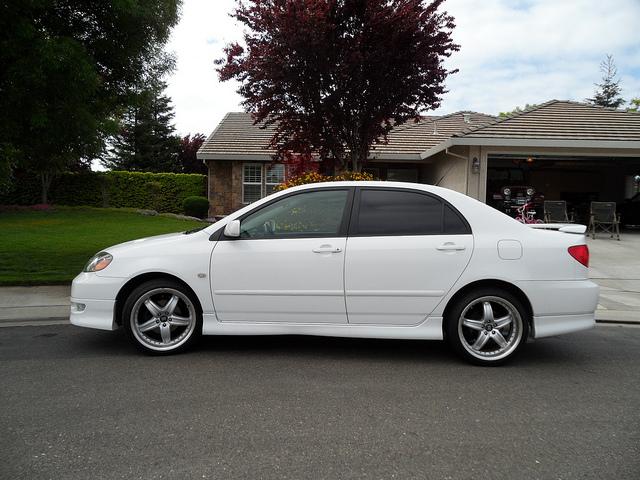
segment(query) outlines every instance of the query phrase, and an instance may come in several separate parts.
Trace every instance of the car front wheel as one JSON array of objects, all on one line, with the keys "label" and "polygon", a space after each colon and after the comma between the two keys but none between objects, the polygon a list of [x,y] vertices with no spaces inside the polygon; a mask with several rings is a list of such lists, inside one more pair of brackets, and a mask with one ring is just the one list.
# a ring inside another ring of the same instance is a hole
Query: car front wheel
[{"label": "car front wheel", "polygon": [[447,316],[445,327],[446,331],[446,338],[455,351],[468,361],[480,365],[488,366],[501,364],[511,359],[526,341],[528,334],[528,321],[527,312],[520,300],[509,292],[496,289],[484,289],[467,294],[456,303]]},{"label": "car front wheel", "polygon": [[200,335],[202,327],[202,315],[192,293],[176,281],[158,279],[146,282],[134,289],[125,302],[123,309],[123,323],[129,336],[139,348],[148,353],[161,354],[175,353],[186,348],[194,342]]}]

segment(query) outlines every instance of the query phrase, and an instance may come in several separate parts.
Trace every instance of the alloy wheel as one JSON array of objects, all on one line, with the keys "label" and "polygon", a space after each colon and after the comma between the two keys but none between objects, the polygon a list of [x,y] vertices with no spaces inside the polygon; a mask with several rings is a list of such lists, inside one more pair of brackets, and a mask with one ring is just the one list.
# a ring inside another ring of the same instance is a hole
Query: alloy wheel
[{"label": "alloy wheel", "polygon": [[130,321],[131,331],[138,342],[149,349],[157,351],[167,351],[176,349],[186,342],[193,334],[197,321],[196,310],[194,304],[184,293],[172,288],[156,288],[145,293],[138,298],[131,310]]},{"label": "alloy wheel", "polygon": [[474,357],[486,361],[495,361],[505,358],[517,348],[523,338],[523,320],[517,308],[510,302],[502,298],[494,296],[483,296],[472,301],[463,309],[458,321],[458,335],[463,348]]}]

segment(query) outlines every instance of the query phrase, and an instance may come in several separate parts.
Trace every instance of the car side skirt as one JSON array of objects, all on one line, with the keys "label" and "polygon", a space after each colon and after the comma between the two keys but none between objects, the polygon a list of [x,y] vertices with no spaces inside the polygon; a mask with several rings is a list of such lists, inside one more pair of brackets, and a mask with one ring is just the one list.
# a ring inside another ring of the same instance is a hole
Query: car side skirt
[{"label": "car side skirt", "polygon": [[256,323],[234,322],[219,322],[214,314],[203,314],[203,335],[306,335],[340,337],[392,339],[409,339],[442,340],[443,336],[442,325],[443,317],[429,317],[419,325],[413,326],[392,326],[341,324],[315,324],[311,323],[299,324],[280,322],[262,322]]}]

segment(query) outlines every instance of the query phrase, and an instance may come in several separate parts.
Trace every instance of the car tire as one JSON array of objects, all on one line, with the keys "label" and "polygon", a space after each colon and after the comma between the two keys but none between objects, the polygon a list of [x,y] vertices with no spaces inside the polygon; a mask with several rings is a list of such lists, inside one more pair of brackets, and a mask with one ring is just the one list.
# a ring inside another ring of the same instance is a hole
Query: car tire
[{"label": "car tire", "polygon": [[157,355],[164,355],[176,353],[185,350],[194,344],[202,334],[202,312],[198,301],[194,294],[181,283],[168,279],[156,279],[142,283],[131,292],[123,305],[122,322],[129,337],[139,349],[146,353]]},{"label": "car tire", "polygon": [[529,331],[529,315],[521,300],[506,290],[495,288],[484,288],[472,291],[459,298],[447,313],[445,320],[445,336],[447,341],[456,353],[466,360],[474,364],[484,366],[497,366],[511,360],[521,349],[526,342]]}]

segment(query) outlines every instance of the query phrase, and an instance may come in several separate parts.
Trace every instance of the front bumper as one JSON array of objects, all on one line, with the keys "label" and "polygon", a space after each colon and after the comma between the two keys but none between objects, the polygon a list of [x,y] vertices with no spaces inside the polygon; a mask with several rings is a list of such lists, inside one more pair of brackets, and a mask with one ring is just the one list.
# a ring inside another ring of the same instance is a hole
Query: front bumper
[{"label": "front bumper", "polygon": [[70,323],[77,326],[107,330],[114,330],[118,328],[115,319],[114,310],[115,300],[100,300],[71,297]]},{"label": "front bumper", "polygon": [[118,292],[126,280],[125,278],[103,277],[96,274],[83,272],[73,280],[71,292],[71,299],[70,320],[71,324],[84,327],[108,330],[114,330],[118,328],[115,319],[115,300]]}]

